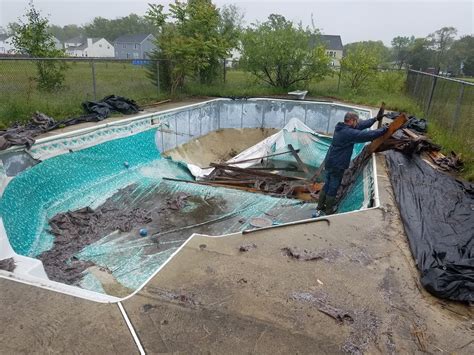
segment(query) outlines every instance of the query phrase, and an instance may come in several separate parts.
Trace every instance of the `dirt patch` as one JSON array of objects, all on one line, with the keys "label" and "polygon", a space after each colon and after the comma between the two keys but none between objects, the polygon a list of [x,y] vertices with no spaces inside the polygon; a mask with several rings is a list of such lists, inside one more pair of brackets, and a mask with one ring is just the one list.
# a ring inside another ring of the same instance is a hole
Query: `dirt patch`
[{"label": "dirt patch", "polygon": [[185,161],[203,167],[208,167],[211,162],[224,162],[232,158],[240,152],[260,142],[271,135],[277,133],[278,129],[243,128],[245,129],[223,129],[212,132],[166,152],[162,155],[168,156],[178,161]]}]

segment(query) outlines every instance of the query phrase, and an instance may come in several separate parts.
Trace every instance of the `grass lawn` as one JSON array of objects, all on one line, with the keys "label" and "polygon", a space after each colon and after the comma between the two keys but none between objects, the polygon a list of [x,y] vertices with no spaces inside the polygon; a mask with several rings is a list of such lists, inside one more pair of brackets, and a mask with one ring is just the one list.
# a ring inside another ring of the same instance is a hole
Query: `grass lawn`
[{"label": "grass lawn", "polygon": [[[91,64],[86,62],[68,62],[68,68],[65,73],[64,87],[57,92],[51,93],[41,91],[37,89],[35,64],[29,61],[0,61],[0,87],[2,91],[2,97],[0,103],[0,126],[5,127],[16,121],[27,121],[35,111],[40,111],[56,119],[62,119],[83,114],[81,103],[85,101],[94,100],[94,95]],[[166,95],[158,95],[157,89],[146,76],[146,69],[141,66],[132,65],[128,63],[113,62],[103,63],[95,63],[96,83],[96,95],[98,100],[105,96],[113,94],[132,98],[141,104],[157,100]]]}]

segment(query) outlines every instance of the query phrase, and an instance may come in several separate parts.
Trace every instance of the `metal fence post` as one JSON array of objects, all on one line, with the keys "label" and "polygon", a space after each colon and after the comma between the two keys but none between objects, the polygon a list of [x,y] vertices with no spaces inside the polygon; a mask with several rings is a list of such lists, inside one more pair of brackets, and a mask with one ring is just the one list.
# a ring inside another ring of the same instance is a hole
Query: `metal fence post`
[{"label": "metal fence post", "polygon": [[159,60],[157,60],[156,63],[156,71],[157,75],[156,73],[157,87],[157,94],[159,98],[160,95],[160,86],[159,69]]},{"label": "metal fence post", "polygon": [[223,62],[223,82],[225,85],[226,81],[226,59],[224,59]]},{"label": "metal fence post", "polygon": [[425,111],[426,114],[429,115],[431,107],[431,105],[435,89],[437,81],[437,77],[435,76],[433,76],[432,87],[431,85],[430,93],[428,99],[427,107]]},{"label": "metal fence post", "polygon": [[462,102],[464,93],[464,84],[461,83],[461,86],[459,94],[455,111],[453,119],[453,124],[451,130],[453,133],[458,123],[460,117],[461,107]]},{"label": "metal fence post", "polygon": [[96,83],[95,68],[95,63],[93,59],[91,59],[91,66],[92,74],[93,92],[94,100],[97,101]]},{"label": "metal fence post", "polygon": [[341,79],[342,73],[342,63],[340,66],[339,75],[337,89],[338,94],[339,92]]},{"label": "metal fence post", "polygon": [[415,73],[416,76],[415,83],[413,91],[413,95],[415,96],[417,94],[419,86],[419,82],[421,81],[421,74],[417,73]]}]

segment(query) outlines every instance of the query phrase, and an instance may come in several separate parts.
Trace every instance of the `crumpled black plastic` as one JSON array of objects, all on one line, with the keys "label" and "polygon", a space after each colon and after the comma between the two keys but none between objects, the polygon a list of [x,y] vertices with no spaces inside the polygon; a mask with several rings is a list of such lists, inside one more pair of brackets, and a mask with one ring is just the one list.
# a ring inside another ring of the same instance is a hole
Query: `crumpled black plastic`
[{"label": "crumpled black plastic", "polygon": [[[402,127],[404,128],[408,128],[418,132],[419,133],[426,133],[428,128],[428,125],[426,119],[422,118],[418,118],[414,116],[408,116],[408,120],[406,124]],[[392,112],[386,115],[386,117],[390,119],[393,119],[399,116],[401,114],[398,112]]]},{"label": "crumpled black plastic", "polygon": [[57,128],[73,125],[85,122],[98,122],[108,117],[111,112],[119,112],[125,114],[132,114],[137,113],[141,110],[134,100],[119,96],[111,95],[98,102],[93,102],[87,101],[82,103],[82,107],[88,114],[77,117],[70,118],[60,121],[56,121],[52,118],[40,112],[35,112],[28,123],[23,125],[16,123],[6,130],[0,130],[0,150],[4,150],[12,146],[19,145],[24,145],[28,149],[33,145],[35,141],[34,137]]},{"label": "crumpled black plastic", "polygon": [[385,153],[387,162],[390,172],[390,177],[412,253],[421,274],[421,283],[432,295],[452,300],[474,302],[474,185],[469,183],[458,180],[449,175],[434,169],[420,158],[417,154],[409,156],[393,150]]},{"label": "crumpled black plastic", "polygon": [[102,119],[107,118],[111,112],[119,112],[125,114],[129,114],[138,113],[140,109],[134,100],[129,99],[121,96],[110,95],[105,97],[101,100],[96,102],[92,101],[86,101],[81,104],[85,112],[92,114],[95,114]]}]

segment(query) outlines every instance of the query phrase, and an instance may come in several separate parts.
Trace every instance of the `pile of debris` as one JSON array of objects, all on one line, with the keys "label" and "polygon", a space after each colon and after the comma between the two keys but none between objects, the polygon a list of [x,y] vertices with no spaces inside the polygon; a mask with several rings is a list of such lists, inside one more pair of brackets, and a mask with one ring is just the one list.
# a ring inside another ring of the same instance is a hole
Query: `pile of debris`
[{"label": "pile of debris", "polygon": [[97,102],[86,101],[81,104],[86,114],[78,117],[69,118],[61,121],[56,121],[52,118],[40,112],[35,112],[28,123],[23,125],[15,122],[11,127],[5,130],[0,130],[0,150],[4,150],[14,146],[24,146],[28,149],[33,145],[37,136],[44,133],[60,128],[86,122],[98,122],[108,117],[113,112],[117,112],[125,114],[129,114],[138,113],[140,109],[136,102],[128,98],[111,95]]},{"label": "pile of debris", "polygon": [[[250,192],[254,192],[299,199],[305,201],[315,200],[319,191],[322,189],[323,184],[311,181],[311,174],[309,169],[303,163],[298,154],[299,150],[295,150],[290,143],[287,152],[277,153],[277,155],[288,154],[292,154],[298,164],[298,168],[289,163],[287,166],[272,166],[268,167],[262,166],[261,162],[265,159],[271,158],[272,155],[256,158],[246,160],[236,161],[231,164],[227,163],[213,163],[209,164],[215,169],[208,175],[204,176],[200,183],[215,186],[234,188]],[[235,165],[249,161],[255,161],[256,164],[247,168],[242,168]],[[303,173],[305,177],[292,176],[284,172],[295,173]]]}]

